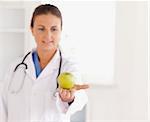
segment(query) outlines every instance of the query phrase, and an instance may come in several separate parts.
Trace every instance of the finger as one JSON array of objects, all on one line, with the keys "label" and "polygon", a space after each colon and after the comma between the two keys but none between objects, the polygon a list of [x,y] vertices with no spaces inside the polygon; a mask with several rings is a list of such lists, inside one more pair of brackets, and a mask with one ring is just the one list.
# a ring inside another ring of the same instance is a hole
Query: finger
[{"label": "finger", "polygon": [[63,96],[65,97],[67,94],[67,90],[63,89]]},{"label": "finger", "polygon": [[64,89],[62,89],[60,93],[61,98],[62,97],[65,97],[65,93],[66,94]]},{"label": "finger", "polygon": [[70,93],[70,97],[72,100],[75,96],[75,91],[77,90],[73,89],[75,90],[71,90]]},{"label": "finger", "polygon": [[73,96],[76,90],[75,88],[71,89],[70,92],[71,96]]},{"label": "finger", "polygon": [[71,95],[70,90],[65,90],[65,94],[62,95],[62,99],[65,101],[70,101],[71,97]]},{"label": "finger", "polygon": [[67,98],[65,99],[70,99],[71,95],[70,91],[68,91],[65,97]]},{"label": "finger", "polygon": [[61,87],[59,90],[59,94],[62,98],[63,93],[63,89]]},{"label": "finger", "polygon": [[61,87],[59,90],[60,95],[61,93],[62,95],[63,90]]},{"label": "finger", "polygon": [[75,84],[74,88],[77,90],[85,89],[89,88],[89,85],[87,84],[79,85]]}]

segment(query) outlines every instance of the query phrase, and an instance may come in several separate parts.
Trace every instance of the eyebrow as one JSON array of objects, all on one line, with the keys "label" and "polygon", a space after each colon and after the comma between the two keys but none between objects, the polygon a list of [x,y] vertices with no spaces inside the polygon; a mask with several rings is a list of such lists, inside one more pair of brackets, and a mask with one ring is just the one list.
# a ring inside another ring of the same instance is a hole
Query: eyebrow
[{"label": "eyebrow", "polygon": [[43,25],[37,25],[39,26],[46,27]]},{"label": "eyebrow", "polygon": [[[57,28],[57,26],[55,25],[50,28]],[[39,25],[37,26],[46,27],[43,25]]]}]

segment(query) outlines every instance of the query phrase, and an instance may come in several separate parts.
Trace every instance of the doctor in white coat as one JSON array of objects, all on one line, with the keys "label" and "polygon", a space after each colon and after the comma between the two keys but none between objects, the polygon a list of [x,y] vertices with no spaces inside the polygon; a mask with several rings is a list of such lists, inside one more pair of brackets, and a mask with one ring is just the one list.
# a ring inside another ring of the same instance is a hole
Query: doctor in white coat
[{"label": "doctor in white coat", "polygon": [[[44,4],[46,5],[41,5],[36,8],[33,14],[31,22],[31,30],[36,42],[37,46],[32,51],[22,58],[14,62],[10,67],[5,78],[3,90],[1,95],[0,104],[0,122],[70,122],[70,116],[74,113],[80,110],[84,107],[87,102],[87,97],[85,93],[84,89],[88,88],[88,85],[82,84],[76,63],[70,58],[63,53],[59,48],[59,44],[62,28],[62,17],[59,9],[55,6],[48,4]],[[69,72],[73,74],[76,78],[76,83],[75,87],[69,90],[60,88],[57,83],[57,76],[62,72]]]}]

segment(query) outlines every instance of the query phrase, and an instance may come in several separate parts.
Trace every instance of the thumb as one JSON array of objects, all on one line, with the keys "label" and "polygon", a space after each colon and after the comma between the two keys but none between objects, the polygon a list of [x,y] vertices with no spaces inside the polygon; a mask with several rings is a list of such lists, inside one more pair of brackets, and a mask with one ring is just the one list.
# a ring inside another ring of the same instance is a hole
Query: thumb
[{"label": "thumb", "polygon": [[89,87],[89,85],[87,84],[80,85],[76,84],[75,83],[74,88],[75,90],[88,89]]}]

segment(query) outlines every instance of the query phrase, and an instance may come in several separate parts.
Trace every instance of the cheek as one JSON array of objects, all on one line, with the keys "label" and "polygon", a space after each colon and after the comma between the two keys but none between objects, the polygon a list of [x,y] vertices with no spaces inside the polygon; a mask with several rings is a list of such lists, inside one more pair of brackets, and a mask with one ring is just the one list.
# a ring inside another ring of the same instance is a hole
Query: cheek
[{"label": "cheek", "polygon": [[60,40],[60,37],[57,37],[57,42],[61,41]]},{"label": "cheek", "polygon": [[34,36],[36,43],[41,43],[41,41],[42,37],[40,35],[36,35]]},{"label": "cheek", "polygon": [[38,43],[39,38],[37,33],[33,28],[32,33],[32,34],[36,43]]},{"label": "cheek", "polygon": [[61,36],[62,35],[58,34],[55,39],[58,41],[56,42],[59,42],[61,38]]}]

